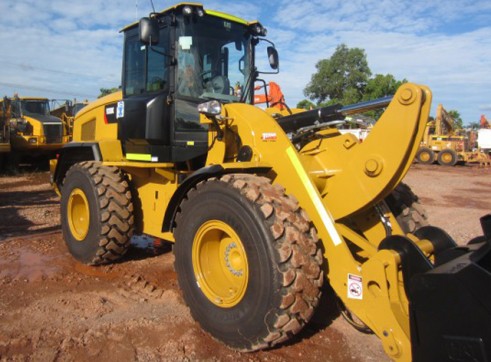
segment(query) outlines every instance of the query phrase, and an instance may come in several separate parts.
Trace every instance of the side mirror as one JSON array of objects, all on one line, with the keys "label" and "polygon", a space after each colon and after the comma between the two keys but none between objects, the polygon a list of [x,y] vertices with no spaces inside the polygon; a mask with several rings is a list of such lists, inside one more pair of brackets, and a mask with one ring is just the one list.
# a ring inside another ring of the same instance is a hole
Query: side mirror
[{"label": "side mirror", "polygon": [[271,68],[275,70],[278,70],[279,66],[279,56],[277,51],[275,47],[271,46],[270,46],[268,47],[267,48],[268,58]]},{"label": "side mirror", "polygon": [[145,44],[150,45],[158,44],[159,40],[159,28],[157,19],[153,18],[143,17],[145,18],[140,19],[139,26],[139,33],[140,41]]}]

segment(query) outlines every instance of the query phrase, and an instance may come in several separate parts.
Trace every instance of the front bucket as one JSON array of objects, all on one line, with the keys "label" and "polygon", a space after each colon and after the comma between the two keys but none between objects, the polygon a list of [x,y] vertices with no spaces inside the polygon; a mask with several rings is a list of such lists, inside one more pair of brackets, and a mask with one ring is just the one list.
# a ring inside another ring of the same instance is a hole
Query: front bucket
[{"label": "front bucket", "polygon": [[455,247],[459,251],[452,254],[456,257],[426,272],[414,275],[411,279],[408,293],[411,330],[412,354],[414,361],[491,361],[491,243],[486,237],[481,238],[482,242],[471,244],[465,247]]}]

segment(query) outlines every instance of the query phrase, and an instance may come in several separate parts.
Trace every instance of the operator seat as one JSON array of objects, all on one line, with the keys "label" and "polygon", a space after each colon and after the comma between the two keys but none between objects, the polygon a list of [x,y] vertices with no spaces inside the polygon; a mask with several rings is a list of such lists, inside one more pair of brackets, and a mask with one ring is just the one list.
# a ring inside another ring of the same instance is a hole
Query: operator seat
[{"label": "operator seat", "polygon": [[216,93],[220,93],[226,95],[230,95],[230,82],[229,80],[226,76],[220,75],[213,77],[210,82],[207,83],[207,92]]}]

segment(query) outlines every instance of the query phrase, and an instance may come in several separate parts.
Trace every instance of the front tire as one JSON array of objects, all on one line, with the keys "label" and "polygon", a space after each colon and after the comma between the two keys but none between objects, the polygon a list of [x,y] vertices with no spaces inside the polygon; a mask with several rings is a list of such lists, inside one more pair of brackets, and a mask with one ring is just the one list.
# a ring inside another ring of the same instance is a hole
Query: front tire
[{"label": "front tire", "polygon": [[176,218],[175,266],[180,287],[193,316],[213,337],[238,350],[251,351],[266,348],[286,340],[300,331],[312,316],[320,298],[320,289],[323,283],[322,257],[315,231],[295,200],[285,195],[283,188],[271,185],[268,179],[256,176],[235,174],[202,182],[189,192]]},{"label": "front tire", "polygon": [[129,247],[134,225],[133,205],[128,183],[119,168],[102,166],[100,162],[87,161],[73,165],[68,171],[64,180],[61,193],[61,220],[63,236],[67,246],[73,257],[83,263],[94,265],[110,263],[122,257]]}]

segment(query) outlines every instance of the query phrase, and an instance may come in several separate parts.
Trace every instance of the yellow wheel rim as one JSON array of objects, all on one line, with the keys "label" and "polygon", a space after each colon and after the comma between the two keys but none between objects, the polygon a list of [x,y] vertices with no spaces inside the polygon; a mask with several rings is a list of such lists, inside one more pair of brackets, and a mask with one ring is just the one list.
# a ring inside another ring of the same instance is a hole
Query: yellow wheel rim
[{"label": "yellow wheel rim", "polygon": [[193,267],[197,280],[199,286],[207,298],[214,304],[223,308],[229,308],[238,304],[246,293],[248,278],[248,265],[246,253],[240,239],[233,229],[227,224],[221,221],[215,220],[211,220],[204,223],[198,230],[193,241],[192,258]]},{"label": "yellow wheel rim", "polygon": [[441,158],[444,163],[447,164],[451,163],[453,159],[452,154],[446,152],[442,154]]},{"label": "yellow wheel rim", "polygon": [[424,162],[428,162],[430,158],[430,154],[427,152],[422,152],[420,155],[420,159]]},{"label": "yellow wheel rim", "polygon": [[72,190],[69,196],[67,210],[67,215],[68,223],[71,233],[76,240],[80,241],[84,240],[89,230],[89,223],[90,219],[89,204],[84,192],[80,188],[76,188]]}]

